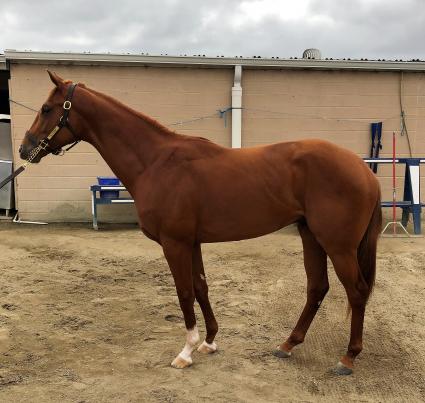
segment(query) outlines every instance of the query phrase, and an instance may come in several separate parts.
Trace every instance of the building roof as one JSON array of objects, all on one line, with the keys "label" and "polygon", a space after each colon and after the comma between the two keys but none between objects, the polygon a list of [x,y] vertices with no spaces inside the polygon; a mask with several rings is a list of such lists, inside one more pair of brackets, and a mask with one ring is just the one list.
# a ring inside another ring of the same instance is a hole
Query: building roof
[{"label": "building roof", "polygon": [[396,71],[412,71],[425,72],[425,62],[418,59],[408,61],[396,60],[336,59],[327,59],[283,58],[276,57],[264,58],[259,56],[247,57],[226,57],[222,56],[212,57],[201,55],[188,56],[184,55],[177,56],[140,54],[89,53],[51,52],[29,51],[6,50],[4,56],[0,55],[0,69],[8,67],[6,61],[13,63],[84,65],[107,65],[180,67],[229,68],[240,64],[243,68],[290,69],[336,70]]}]

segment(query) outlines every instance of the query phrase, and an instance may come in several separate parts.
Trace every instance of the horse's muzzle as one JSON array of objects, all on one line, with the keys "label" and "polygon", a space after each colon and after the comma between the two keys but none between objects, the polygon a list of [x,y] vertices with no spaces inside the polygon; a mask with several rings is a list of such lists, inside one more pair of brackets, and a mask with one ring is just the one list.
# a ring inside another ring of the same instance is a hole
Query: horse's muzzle
[{"label": "horse's muzzle", "polygon": [[40,162],[41,158],[45,154],[44,150],[39,150],[37,154],[38,155],[32,156],[32,155],[36,147],[25,145],[24,144],[20,146],[19,151],[20,158],[27,161],[31,159],[30,163],[36,163]]}]

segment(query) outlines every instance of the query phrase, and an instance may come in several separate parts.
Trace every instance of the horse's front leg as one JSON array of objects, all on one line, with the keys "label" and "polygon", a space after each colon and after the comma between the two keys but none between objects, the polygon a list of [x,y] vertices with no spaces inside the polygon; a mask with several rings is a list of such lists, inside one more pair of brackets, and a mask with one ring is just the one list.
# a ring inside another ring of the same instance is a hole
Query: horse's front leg
[{"label": "horse's front leg", "polygon": [[192,365],[192,359],[191,355],[196,346],[199,341],[199,337],[194,310],[194,304],[195,296],[192,278],[192,265],[193,245],[171,239],[165,239],[161,238],[161,242],[163,250],[173,276],[181,309],[183,313],[187,332],[185,345],[183,349],[173,361],[171,365],[176,368],[184,368]]}]

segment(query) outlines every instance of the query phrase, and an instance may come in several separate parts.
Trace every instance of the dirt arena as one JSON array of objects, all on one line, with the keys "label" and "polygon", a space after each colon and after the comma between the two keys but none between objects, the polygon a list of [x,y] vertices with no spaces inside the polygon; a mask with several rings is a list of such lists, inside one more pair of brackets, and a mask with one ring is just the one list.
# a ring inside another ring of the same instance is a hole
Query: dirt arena
[{"label": "dirt arena", "polygon": [[[133,226],[105,226],[97,233],[88,224],[35,226],[0,223],[0,266],[1,270],[0,329],[0,402],[7,402],[275,402],[420,402],[425,395],[425,239],[382,239],[380,243],[376,290],[368,307],[365,324],[364,349],[358,359],[355,374],[350,377],[337,377],[329,371],[345,351],[349,333],[349,322],[345,320],[346,300],[343,289],[329,264],[331,289],[315,319],[306,340],[288,360],[279,360],[270,353],[289,333],[300,313],[305,299],[305,281],[301,243],[293,228],[256,239],[234,243],[203,245],[204,260],[210,287],[210,296],[220,327],[217,340],[219,352],[209,357],[194,353],[194,366],[185,370],[174,370],[169,364],[184,344],[185,332],[172,279],[159,246],[146,238]],[[197,315],[202,338],[205,333],[202,317],[197,306]]]}]

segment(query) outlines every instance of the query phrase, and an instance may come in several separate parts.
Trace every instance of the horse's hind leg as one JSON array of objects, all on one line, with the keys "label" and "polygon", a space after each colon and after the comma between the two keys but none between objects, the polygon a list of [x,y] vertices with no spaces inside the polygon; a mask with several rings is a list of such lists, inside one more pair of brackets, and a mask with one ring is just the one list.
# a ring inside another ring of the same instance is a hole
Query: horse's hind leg
[{"label": "horse's hind leg", "polygon": [[199,341],[199,334],[196,325],[196,319],[194,311],[194,304],[195,296],[192,278],[192,265],[193,245],[167,238],[161,240],[163,250],[173,276],[181,309],[183,313],[187,332],[186,343],[183,349],[173,361],[171,365],[176,368],[183,368],[192,364],[192,360],[191,355],[196,346]]},{"label": "horse's hind leg", "polygon": [[304,262],[307,278],[307,301],[299,319],[294,329],[288,338],[273,354],[281,358],[288,358],[291,354],[291,350],[297,345],[303,342],[308,329],[326,294],[329,288],[327,272],[327,257],[326,253],[305,223],[299,223],[298,228],[302,239],[304,254]]},{"label": "horse's hind leg", "polygon": [[199,346],[198,351],[202,353],[214,353],[217,349],[214,339],[218,331],[218,327],[208,296],[208,287],[205,275],[200,244],[196,244],[193,251],[192,270],[194,292],[203,314],[205,322],[207,334],[204,342]]},{"label": "horse's hind leg", "polygon": [[357,255],[357,250],[350,253],[336,254],[329,254],[332,261],[337,275],[345,289],[352,312],[351,323],[351,335],[346,355],[343,356],[334,371],[340,375],[348,375],[352,373],[355,359],[362,349],[362,339],[365,308],[370,291],[368,286],[362,276],[359,265]]}]

